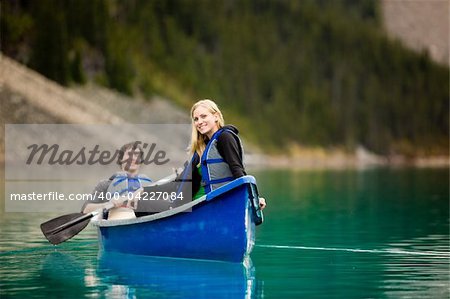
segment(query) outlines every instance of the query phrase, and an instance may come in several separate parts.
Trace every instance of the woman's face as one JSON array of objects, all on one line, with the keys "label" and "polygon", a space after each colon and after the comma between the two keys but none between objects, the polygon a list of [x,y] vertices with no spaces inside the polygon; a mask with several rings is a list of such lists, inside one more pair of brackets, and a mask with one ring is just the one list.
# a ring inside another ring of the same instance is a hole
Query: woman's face
[{"label": "woman's face", "polygon": [[138,148],[134,149],[132,148],[128,148],[124,153],[121,166],[122,170],[132,173],[138,171],[140,166],[140,162],[141,150]]},{"label": "woman's face", "polygon": [[202,106],[198,106],[193,112],[193,117],[194,125],[198,131],[199,132],[203,135],[205,135],[209,137],[207,138],[211,138],[214,133],[219,129],[218,124],[218,118],[217,114],[215,114],[211,113],[208,109]]}]

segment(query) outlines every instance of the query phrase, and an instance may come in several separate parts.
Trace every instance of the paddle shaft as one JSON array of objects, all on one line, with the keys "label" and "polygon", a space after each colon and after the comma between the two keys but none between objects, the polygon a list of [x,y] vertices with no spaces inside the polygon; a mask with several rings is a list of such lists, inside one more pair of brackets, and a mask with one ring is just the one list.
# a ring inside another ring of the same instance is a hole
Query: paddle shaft
[{"label": "paddle shaft", "polygon": [[114,207],[114,204],[110,203],[109,203],[102,208],[103,209],[99,209],[90,213],[86,214],[61,225],[49,231],[48,233],[55,234],[65,229],[83,221],[91,218],[95,216],[101,212],[103,210],[107,210],[107,211]]}]

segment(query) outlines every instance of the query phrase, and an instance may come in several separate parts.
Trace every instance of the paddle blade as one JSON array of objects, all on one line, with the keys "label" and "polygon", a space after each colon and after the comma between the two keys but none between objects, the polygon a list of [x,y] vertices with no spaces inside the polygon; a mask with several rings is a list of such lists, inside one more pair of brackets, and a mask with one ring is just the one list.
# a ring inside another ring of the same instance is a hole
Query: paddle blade
[{"label": "paddle blade", "polygon": [[49,242],[55,245],[63,242],[71,238],[77,234],[85,228],[88,224],[93,215],[92,214],[74,213],[72,214],[64,215],[50,220],[46,222],[41,224],[41,230]]}]

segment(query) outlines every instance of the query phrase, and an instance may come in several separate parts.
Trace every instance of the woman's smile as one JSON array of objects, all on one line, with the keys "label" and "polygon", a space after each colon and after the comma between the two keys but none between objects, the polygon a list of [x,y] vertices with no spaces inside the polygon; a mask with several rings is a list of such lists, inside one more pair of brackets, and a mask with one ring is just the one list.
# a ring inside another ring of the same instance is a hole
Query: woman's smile
[{"label": "woman's smile", "polygon": [[219,128],[217,122],[217,118],[218,117],[213,114],[206,108],[202,106],[200,106],[195,109],[193,113],[193,117],[194,123],[197,129],[202,135],[206,135],[210,138]]}]

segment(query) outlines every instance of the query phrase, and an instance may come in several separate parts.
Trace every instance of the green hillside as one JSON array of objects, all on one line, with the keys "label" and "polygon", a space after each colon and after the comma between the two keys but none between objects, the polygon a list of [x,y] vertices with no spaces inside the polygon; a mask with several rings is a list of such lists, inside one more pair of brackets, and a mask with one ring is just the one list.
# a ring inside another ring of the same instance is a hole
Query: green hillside
[{"label": "green hillside", "polygon": [[22,1],[2,1],[1,25],[2,52],[37,70],[48,77],[65,85],[93,81],[128,94],[164,95],[187,107],[199,98],[214,98],[224,110],[226,121],[239,125],[247,138],[270,151],[281,151],[293,144],[351,149],[360,144],[377,153],[415,155],[448,154],[449,114],[449,68],[432,63],[426,53],[417,54],[386,38],[380,23],[378,1],[249,0],[233,1],[183,0],[139,1],[77,0],[55,1],[50,0]]}]

